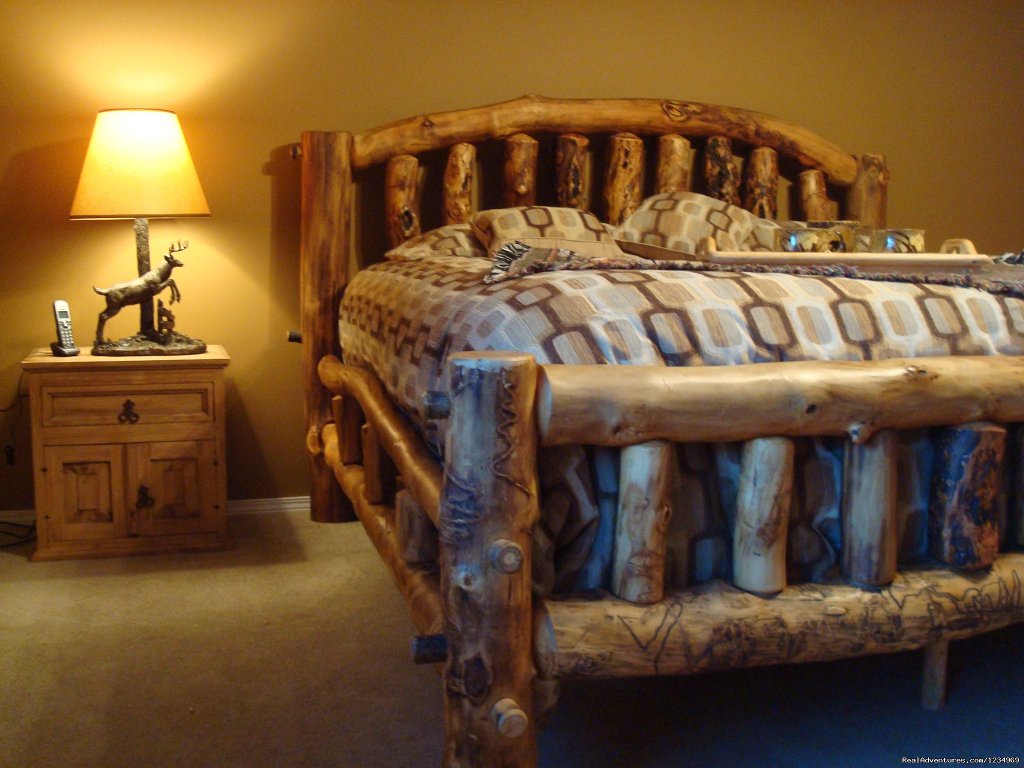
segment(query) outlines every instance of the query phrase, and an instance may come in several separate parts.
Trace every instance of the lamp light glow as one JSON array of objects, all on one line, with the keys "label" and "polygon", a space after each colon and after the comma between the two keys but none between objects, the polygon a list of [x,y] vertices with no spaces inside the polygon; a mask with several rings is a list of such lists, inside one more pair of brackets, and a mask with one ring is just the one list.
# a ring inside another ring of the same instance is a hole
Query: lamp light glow
[{"label": "lamp light glow", "polygon": [[150,218],[208,216],[210,212],[176,114],[167,110],[121,109],[101,111],[97,117],[71,210],[71,219]]}]

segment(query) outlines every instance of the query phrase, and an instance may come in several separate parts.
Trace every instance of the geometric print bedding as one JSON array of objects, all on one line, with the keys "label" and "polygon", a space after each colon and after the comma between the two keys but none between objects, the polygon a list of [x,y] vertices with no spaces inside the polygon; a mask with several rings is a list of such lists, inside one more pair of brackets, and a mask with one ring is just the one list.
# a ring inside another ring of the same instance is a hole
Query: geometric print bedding
[{"label": "geometric print bedding", "polygon": [[[487,259],[448,257],[379,263],[358,273],[347,286],[340,309],[339,326],[344,362],[374,371],[396,403],[422,432],[433,450],[440,455],[445,424],[423,418],[421,393],[439,387],[446,357],[457,351],[514,349],[532,354],[542,363],[690,366],[804,360],[861,360],[919,356],[1024,354],[1024,301],[968,288],[768,273],[610,270],[547,272],[491,285],[481,282],[492,266]],[[605,586],[609,505],[600,503],[617,490],[613,456],[601,449],[571,447],[552,450],[541,462],[542,520],[537,529],[535,585],[545,593]],[[686,513],[674,552],[691,581],[729,575],[730,455],[726,447],[680,447],[676,486]],[[835,561],[837,547],[839,465],[836,446],[824,441],[810,442],[800,450],[808,463],[797,471],[809,483],[795,511],[790,537],[802,537],[800,552],[820,550],[813,562],[792,563],[803,579],[821,577]],[[913,508],[921,490],[909,489],[901,500],[907,557],[921,550],[915,534],[922,510]]]}]

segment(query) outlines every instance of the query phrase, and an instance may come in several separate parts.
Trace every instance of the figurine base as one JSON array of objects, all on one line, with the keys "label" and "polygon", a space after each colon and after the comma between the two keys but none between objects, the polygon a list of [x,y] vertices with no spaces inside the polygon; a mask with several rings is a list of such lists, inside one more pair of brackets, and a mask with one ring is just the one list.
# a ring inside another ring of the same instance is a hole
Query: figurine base
[{"label": "figurine base", "polygon": [[200,354],[206,352],[206,342],[171,331],[164,334],[155,334],[151,337],[142,333],[115,341],[107,340],[95,343],[92,349],[92,355],[109,356],[159,356]]}]

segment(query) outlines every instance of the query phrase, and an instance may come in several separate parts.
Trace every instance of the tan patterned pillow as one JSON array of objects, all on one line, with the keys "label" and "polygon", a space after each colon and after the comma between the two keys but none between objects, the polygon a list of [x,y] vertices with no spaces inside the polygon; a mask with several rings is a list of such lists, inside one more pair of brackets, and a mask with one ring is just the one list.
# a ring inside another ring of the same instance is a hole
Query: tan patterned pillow
[{"label": "tan patterned pillow", "polygon": [[385,253],[385,258],[392,261],[407,261],[436,256],[451,256],[489,258],[487,251],[474,236],[469,223],[463,223],[443,226],[413,238]]},{"label": "tan patterned pillow", "polygon": [[651,244],[696,255],[698,242],[706,237],[714,237],[719,250],[768,251],[775,249],[775,231],[779,228],[775,222],[757,217],[744,209],[711,197],[689,191],[685,192],[664,193],[647,198],[615,231],[615,237],[621,240]]},{"label": "tan patterned pillow", "polygon": [[622,256],[622,252],[615,243],[615,238],[609,231],[593,214],[575,209],[538,206],[485,210],[474,215],[471,220],[473,233],[492,256],[506,244],[517,241],[533,247],[544,248],[564,248],[583,255],[601,258]]}]

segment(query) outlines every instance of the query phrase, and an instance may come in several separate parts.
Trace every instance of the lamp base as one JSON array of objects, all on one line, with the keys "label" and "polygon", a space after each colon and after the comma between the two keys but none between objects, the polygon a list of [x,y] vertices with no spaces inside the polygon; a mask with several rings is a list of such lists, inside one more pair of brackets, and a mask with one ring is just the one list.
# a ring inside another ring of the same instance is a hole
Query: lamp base
[{"label": "lamp base", "polygon": [[159,356],[200,354],[206,352],[206,342],[172,331],[164,333],[155,332],[150,336],[142,333],[115,341],[109,340],[94,343],[91,354],[102,356]]}]

